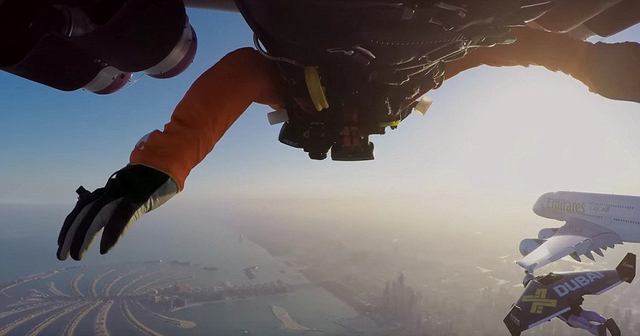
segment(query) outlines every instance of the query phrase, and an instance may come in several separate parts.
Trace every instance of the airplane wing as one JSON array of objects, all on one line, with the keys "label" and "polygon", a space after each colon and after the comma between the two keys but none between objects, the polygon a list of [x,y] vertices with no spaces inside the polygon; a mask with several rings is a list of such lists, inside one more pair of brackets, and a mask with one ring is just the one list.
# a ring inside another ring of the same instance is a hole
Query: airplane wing
[{"label": "airplane wing", "polygon": [[586,255],[592,259],[591,250],[601,255],[601,249],[613,248],[615,244],[623,244],[621,237],[617,234],[601,226],[588,221],[576,218],[570,218],[554,235],[532,252],[516,263],[532,273],[536,269],[551,263],[569,255],[576,255],[574,256]]},{"label": "airplane wing", "polygon": [[617,286],[623,282],[631,283],[635,277],[636,271],[636,256],[629,252],[615,270],[555,273],[537,277],[528,283],[522,295],[512,308],[503,321],[509,330],[512,336],[518,336],[524,331],[548,321],[565,313],[570,310],[569,303],[574,300],[585,295],[599,295]]}]

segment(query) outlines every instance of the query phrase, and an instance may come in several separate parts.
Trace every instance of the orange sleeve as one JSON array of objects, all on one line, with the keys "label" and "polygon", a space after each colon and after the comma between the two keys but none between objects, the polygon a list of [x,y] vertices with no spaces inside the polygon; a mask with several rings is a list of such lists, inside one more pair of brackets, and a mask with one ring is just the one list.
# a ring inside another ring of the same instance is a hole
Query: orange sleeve
[{"label": "orange sleeve", "polygon": [[589,87],[590,91],[612,99],[640,102],[640,44],[631,42],[613,44],[601,43],[591,43],[574,39],[565,34],[556,34],[528,28],[513,29],[518,41],[509,45],[500,45],[490,48],[480,48],[470,51],[468,55],[461,59],[447,64],[447,77],[451,77],[467,69],[482,65],[497,66],[524,66],[537,65],[542,66],[552,71],[561,71],[577,79]]},{"label": "orange sleeve", "polygon": [[228,54],[196,80],[173,112],[170,123],[166,124],[163,131],[154,131],[144,138],[137,144],[130,157],[130,164],[143,164],[166,173],[174,179],[182,191],[186,179],[192,169],[205,158],[224,134],[248,107],[251,103],[256,102],[273,106],[283,105],[283,86],[281,78],[274,64],[260,55],[254,49],[244,48]]}]

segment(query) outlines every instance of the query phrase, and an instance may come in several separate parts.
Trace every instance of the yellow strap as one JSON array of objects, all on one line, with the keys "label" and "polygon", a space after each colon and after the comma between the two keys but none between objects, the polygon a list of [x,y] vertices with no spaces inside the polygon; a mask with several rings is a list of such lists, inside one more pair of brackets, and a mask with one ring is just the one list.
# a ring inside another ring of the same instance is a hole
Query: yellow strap
[{"label": "yellow strap", "polygon": [[305,69],[305,77],[307,86],[310,96],[315,108],[319,112],[324,109],[329,108],[329,104],[326,97],[323,86],[322,87],[318,71],[318,66],[306,66]]},{"label": "yellow strap", "polygon": [[397,120],[395,121],[383,123],[380,123],[379,126],[382,127],[394,127],[398,126],[401,121],[402,120]]}]

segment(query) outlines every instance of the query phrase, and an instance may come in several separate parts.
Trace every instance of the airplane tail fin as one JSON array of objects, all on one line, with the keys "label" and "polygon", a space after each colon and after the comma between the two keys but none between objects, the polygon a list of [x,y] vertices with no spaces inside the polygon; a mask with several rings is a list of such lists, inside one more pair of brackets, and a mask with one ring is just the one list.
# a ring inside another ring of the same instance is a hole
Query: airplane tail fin
[{"label": "airplane tail fin", "polygon": [[631,283],[635,277],[636,273],[636,255],[632,253],[628,253],[625,257],[616,268],[618,275],[621,280],[626,282]]}]

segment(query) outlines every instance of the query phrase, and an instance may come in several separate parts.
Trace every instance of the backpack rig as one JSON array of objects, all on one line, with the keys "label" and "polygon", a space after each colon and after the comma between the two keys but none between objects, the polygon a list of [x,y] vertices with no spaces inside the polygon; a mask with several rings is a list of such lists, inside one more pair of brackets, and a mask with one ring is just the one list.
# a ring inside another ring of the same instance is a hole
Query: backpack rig
[{"label": "backpack rig", "polygon": [[441,85],[445,77],[446,63],[462,58],[474,48],[513,43],[516,39],[510,32],[511,28],[524,25],[546,13],[553,5],[552,1],[530,0],[463,0],[457,1],[405,0],[235,0],[238,8],[254,32],[256,48],[267,58],[276,62],[286,83],[287,96],[286,107],[287,119],[280,132],[279,141],[290,146],[303,149],[311,159],[324,160],[330,150],[332,160],[345,161],[373,160],[374,147],[368,137],[373,134],[384,134],[387,127],[394,129],[411,113],[424,93]]}]

